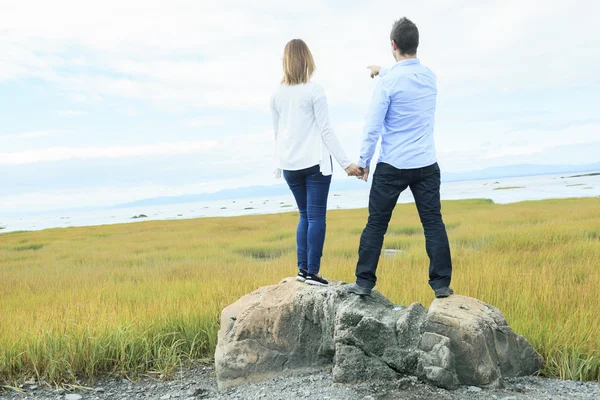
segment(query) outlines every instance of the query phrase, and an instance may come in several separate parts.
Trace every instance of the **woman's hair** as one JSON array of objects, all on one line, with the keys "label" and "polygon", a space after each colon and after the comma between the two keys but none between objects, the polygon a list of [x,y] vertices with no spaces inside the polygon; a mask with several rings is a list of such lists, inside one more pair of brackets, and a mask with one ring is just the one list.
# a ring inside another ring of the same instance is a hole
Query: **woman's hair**
[{"label": "woman's hair", "polygon": [[310,79],[316,68],[312,54],[304,41],[300,39],[293,39],[286,44],[283,56],[283,67],[284,75],[282,81],[283,84],[290,85],[295,85],[303,83],[307,83]]}]

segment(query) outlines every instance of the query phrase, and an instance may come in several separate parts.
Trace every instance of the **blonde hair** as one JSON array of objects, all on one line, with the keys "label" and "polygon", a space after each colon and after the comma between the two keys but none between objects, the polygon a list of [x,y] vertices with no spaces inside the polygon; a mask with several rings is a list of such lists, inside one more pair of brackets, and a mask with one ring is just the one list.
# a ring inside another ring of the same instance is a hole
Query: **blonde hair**
[{"label": "blonde hair", "polygon": [[286,44],[283,56],[283,67],[284,75],[282,80],[282,84],[290,85],[295,85],[303,83],[307,83],[310,79],[316,68],[312,54],[304,41],[300,39],[293,39]]}]

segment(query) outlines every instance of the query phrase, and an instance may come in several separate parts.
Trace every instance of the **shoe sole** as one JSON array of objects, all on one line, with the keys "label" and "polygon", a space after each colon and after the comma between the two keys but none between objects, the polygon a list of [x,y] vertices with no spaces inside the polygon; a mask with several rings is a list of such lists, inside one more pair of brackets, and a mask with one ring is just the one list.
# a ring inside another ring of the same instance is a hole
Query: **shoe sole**
[{"label": "shoe sole", "polygon": [[319,286],[328,286],[328,284],[326,284],[312,280],[308,279],[306,279],[305,282],[306,283],[310,285]]},{"label": "shoe sole", "polygon": [[366,297],[371,296],[371,293],[358,292],[353,290],[349,290],[349,294],[350,293],[363,297]]},{"label": "shoe sole", "polygon": [[454,294],[454,292],[451,288],[449,291],[438,295],[439,294],[436,294],[436,298],[446,298]]},{"label": "shoe sole", "polygon": [[305,282],[306,280],[307,279],[299,276],[295,278],[297,279],[296,280],[301,282]]}]

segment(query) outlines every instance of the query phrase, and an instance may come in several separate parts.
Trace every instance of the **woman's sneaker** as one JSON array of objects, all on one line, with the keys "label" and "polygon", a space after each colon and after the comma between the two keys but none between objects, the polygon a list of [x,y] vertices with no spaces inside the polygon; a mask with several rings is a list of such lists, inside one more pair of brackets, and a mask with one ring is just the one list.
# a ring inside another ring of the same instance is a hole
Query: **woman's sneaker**
[{"label": "woman's sneaker", "polygon": [[328,285],[328,281],[317,275],[313,274],[308,274],[305,282],[308,284],[320,286],[324,286]]},{"label": "woman's sneaker", "polygon": [[300,269],[297,275],[297,281],[304,282],[305,282],[308,274],[308,271],[304,270],[305,269]]}]

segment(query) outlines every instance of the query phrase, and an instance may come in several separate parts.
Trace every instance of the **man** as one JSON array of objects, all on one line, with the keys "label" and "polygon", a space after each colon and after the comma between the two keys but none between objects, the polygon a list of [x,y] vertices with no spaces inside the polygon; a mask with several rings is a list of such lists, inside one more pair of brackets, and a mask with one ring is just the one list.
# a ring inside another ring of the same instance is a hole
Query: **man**
[{"label": "man", "polygon": [[424,229],[427,253],[430,259],[429,284],[439,299],[454,294],[450,287],[452,268],[449,244],[446,230],[442,219],[440,199],[440,170],[437,163],[433,135],[437,92],[435,75],[426,67],[422,65],[417,57],[417,49],[419,42],[419,33],[415,24],[407,18],[403,18],[394,23],[390,36],[393,56],[397,62],[389,69],[373,66],[369,67],[372,77],[379,75],[380,79],[376,87],[367,117],[359,164],[363,171],[362,180],[368,180],[371,161],[381,135],[381,150],[370,193],[368,222],[361,236],[356,274],[356,283],[349,286],[350,292],[362,296],[370,295],[376,283],[376,271],[386,231],[400,193],[410,187]]}]

